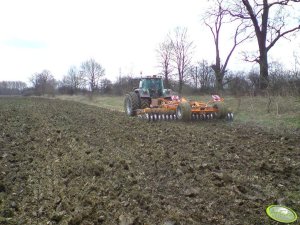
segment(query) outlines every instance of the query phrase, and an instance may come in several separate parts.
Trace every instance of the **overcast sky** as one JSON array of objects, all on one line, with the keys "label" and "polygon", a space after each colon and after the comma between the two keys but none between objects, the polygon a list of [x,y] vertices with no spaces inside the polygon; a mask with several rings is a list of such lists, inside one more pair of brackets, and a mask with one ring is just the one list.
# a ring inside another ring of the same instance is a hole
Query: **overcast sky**
[{"label": "overcast sky", "polygon": [[[167,34],[178,26],[187,27],[190,40],[194,42],[195,46],[194,61],[205,59],[212,63],[214,54],[213,43],[209,30],[201,22],[201,16],[207,5],[206,0],[93,0],[2,0],[0,4],[0,80],[19,80],[27,82],[30,76],[45,69],[50,70],[56,79],[61,79],[72,65],[79,67],[83,61],[93,58],[106,69],[106,78],[113,80],[119,75],[120,71],[124,74],[140,74],[141,70],[144,75],[159,73],[156,51],[159,43],[163,41]],[[299,52],[300,46],[298,41],[283,41],[277,48],[281,54],[273,54],[274,59],[282,59],[285,63],[289,63],[288,57],[292,56],[294,51]],[[237,51],[228,67],[232,69],[242,68],[243,63],[239,60],[241,57]],[[229,46],[226,39],[222,48],[224,54]]]}]

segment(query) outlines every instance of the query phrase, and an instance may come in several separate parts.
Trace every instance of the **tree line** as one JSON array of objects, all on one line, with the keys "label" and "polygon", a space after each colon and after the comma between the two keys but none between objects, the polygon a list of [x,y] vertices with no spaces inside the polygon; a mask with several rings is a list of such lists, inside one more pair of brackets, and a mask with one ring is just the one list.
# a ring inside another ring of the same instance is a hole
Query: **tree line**
[{"label": "tree line", "polygon": [[0,95],[21,95],[23,91],[27,88],[27,84],[25,82],[19,81],[1,81],[0,84]]},{"label": "tree line", "polygon": [[[18,81],[4,81],[0,82],[0,95],[35,95],[39,96],[44,95],[48,95],[53,96],[59,94],[75,95],[79,94],[94,95],[98,94],[111,95],[123,95],[138,87],[138,78],[131,75],[120,75],[115,82],[110,81],[109,79],[105,78],[103,74],[94,72],[87,73],[72,66],[62,80],[55,80],[51,72],[47,70],[35,74],[30,78],[31,86],[27,87],[26,83]],[[176,75],[170,76],[165,84],[165,88],[170,88],[178,93],[181,89],[181,94],[188,95],[196,95],[217,93],[215,72],[211,65],[204,59],[189,67],[185,75],[183,85],[176,79]],[[268,94],[273,95],[289,95],[300,96],[300,70],[296,67],[289,71],[276,61],[269,64],[269,81]],[[227,71],[223,83],[223,92],[229,94],[238,96],[245,95],[249,95],[254,96],[260,94],[260,72],[257,68],[248,72],[242,71]],[[97,63],[92,58],[84,63]],[[96,68],[103,68],[99,64]]]}]

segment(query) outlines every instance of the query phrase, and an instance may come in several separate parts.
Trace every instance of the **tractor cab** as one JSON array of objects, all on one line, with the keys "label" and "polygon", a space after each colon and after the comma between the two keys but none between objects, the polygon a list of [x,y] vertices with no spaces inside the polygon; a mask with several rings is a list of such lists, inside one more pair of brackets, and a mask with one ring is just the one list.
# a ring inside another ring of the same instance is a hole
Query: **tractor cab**
[{"label": "tractor cab", "polygon": [[156,98],[164,97],[166,91],[164,88],[163,81],[162,77],[158,76],[147,76],[149,77],[141,78],[141,79],[139,83],[139,88],[141,97],[145,97]]}]

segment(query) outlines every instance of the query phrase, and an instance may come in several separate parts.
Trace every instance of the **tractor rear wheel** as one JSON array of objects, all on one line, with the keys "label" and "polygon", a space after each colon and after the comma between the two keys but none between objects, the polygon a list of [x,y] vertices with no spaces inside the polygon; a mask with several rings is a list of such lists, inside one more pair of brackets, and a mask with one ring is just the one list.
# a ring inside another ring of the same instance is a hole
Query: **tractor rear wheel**
[{"label": "tractor rear wheel", "polygon": [[191,107],[189,103],[187,102],[181,102],[177,107],[176,111],[176,115],[179,120],[187,121],[191,120]]},{"label": "tractor rear wheel", "polygon": [[134,92],[129,92],[131,93],[126,94],[124,102],[124,108],[126,115],[131,116],[135,116],[137,112],[137,109],[139,109],[139,98],[138,94]]}]

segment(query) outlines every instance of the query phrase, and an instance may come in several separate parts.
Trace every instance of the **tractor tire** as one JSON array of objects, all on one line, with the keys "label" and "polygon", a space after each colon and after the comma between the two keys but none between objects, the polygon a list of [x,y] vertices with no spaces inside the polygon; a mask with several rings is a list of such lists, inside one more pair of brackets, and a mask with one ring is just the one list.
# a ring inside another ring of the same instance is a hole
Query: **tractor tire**
[{"label": "tractor tire", "polygon": [[127,116],[135,116],[137,113],[137,109],[141,108],[139,106],[140,99],[139,101],[139,96],[138,94],[134,92],[129,92],[131,93],[126,94],[124,102],[124,110]]},{"label": "tractor tire", "polygon": [[223,102],[219,102],[221,103],[214,104],[214,106],[212,106],[218,110],[216,113],[216,118],[219,119],[225,119],[230,111],[229,110]]},{"label": "tractor tire", "polygon": [[191,119],[191,107],[189,103],[187,102],[182,102],[177,106],[176,113],[176,117],[180,120],[186,121],[190,121]]},{"label": "tractor tire", "polygon": [[150,108],[150,99],[146,98],[141,98],[141,102],[140,100],[141,104],[141,109]]}]

